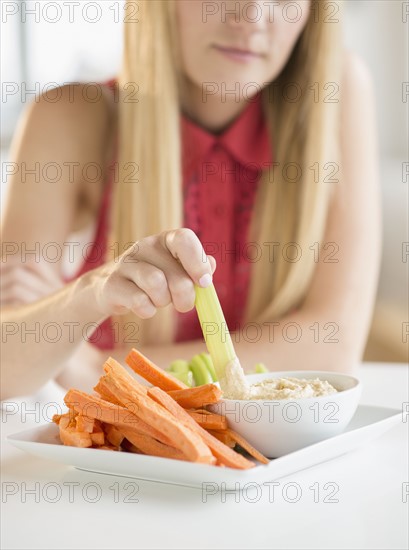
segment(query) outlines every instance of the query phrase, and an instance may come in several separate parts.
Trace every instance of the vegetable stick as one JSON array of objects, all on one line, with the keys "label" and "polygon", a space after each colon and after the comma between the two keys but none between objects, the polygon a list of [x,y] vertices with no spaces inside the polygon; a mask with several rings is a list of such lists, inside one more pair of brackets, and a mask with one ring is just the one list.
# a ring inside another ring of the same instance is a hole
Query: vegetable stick
[{"label": "vegetable stick", "polygon": [[167,393],[184,408],[191,408],[204,407],[205,405],[215,403],[221,399],[222,391],[212,383],[196,387],[180,390],[172,390]]},{"label": "vegetable stick", "polygon": [[133,414],[126,408],[106,402],[99,398],[80,391],[71,389],[67,393],[64,399],[65,404],[71,408],[75,408],[79,413],[91,418],[95,418],[103,422],[114,425],[120,429],[123,427],[132,429],[138,432],[155,438],[166,444],[170,443],[169,439],[160,432]]},{"label": "vegetable stick", "polygon": [[137,373],[154,386],[158,386],[165,391],[178,390],[185,389],[189,387],[184,383],[173,376],[168,372],[161,369],[153,363],[141,353],[133,348],[126,358],[126,363],[131,367],[133,371]]},{"label": "vegetable stick", "polygon": [[216,438],[210,434],[196,423],[185,410],[166,393],[157,387],[148,388],[148,395],[154,399],[177,418],[181,423],[190,428],[200,435],[209,447],[218,461],[232,468],[241,469],[246,469],[254,467],[253,463],[223,444]]},{"label": "vegetable stick", "polygon": [[60,424],[64,427],[76,427],[76,422],[75,417],[76,419],[77,414],[76,412],[70,409],[68,409],[70,410],[66,413],[62,415],[53,415],[52,421],[59,425]]},{"label": "vegetable stick", "polygon": [[103,424],[103,428],[105,432],[106,438],[109,443],[116,447],[120,446],[124,438],[124,436],[119,429],[118,430],[115,426],[108,424]]},{"label": "vegetable stick", "polygon": [[226,430],[228,426],[227,427],[227,422],[226,418],[220,415],[204,414],[201,412],[192,411],[188,410],[187,412],[199,425],[205,429],[210,430]]},{"label": "vegetable stick", "polygon": [[110,392],[109,392],[108,388],[104,387],[101,383],[101,381],[98,381],[97,385],[93,388],[95,392],[97,392],[102,399],[111,403],[119,405],[120,403],[115,399],[114,395]]},{"label": "vegetable stick", "polygon": [[227,432],[233,440],[237,443],[254,458],[263,464],[267,464],[271,461],[263,455],[257,450],[246,440],[240,435],[236,432],[228,428]]},{"label": "vegetable stick", "polygon": [[236,354],[217,294],[213,284],[205,288],[195,285],[196,298],[195,304],[204,337],[218,380],[221,381],[225,378],[225,368],[228,363],[236,358]]},{"label": "vegetable stick", "polygon": [[84,416],[80,414],[78,414],[75,419],[76,421],[76,429],[81,432],[83,432],[92,433],[94,429],[95,420]]},{"label": "vegetable stick", "polygon": [[61,419],[64,415],[56,414],[54,414],[52,418],[52,422],[56,423],[57,425],[59,424]]},{"label": "vegetable stick", "polygon": [[132,390],[122,381],[110,375],[106,375],[106,382],[109,388],[122,403],[127,407],[131,406],[131,409],[135,415],[164,435],[170,440],[172,446],[178,449],[190,460],[195,462],[214,463],[214,458],[209,448],[199,435],[184,425],[180,424],[169,412],[147,396]]},{"label": "vegetable stick", "polygon": [[91,440],[93,444],[93,445],[97,445],[100,446],[105,444],[105,436],[103,431],[99,431],[90,434]]},{"label": "vegetable stick", "polygon": [[114,359],[110,357],[105,363],[103,368],[106,373],[114,377],[118,380],[122,381],[126,386],[133,390],[146,396],[147,394],[147,387],[138,382],[130,373],[128,373],[124,367]]},{"label": "vegetable stick", "polygon": [[226,445],[231,448],[235,447],[236,443],[231,436],[227,431],[228,430],[219,431],[221,430],[209,430],[209,433]]},{"label": "vegetable stick", "polygon": [[84,448],[92,446],[91,434],[84,432],[79,432],[73,427],[64,427],[60,421],[59,428],[59,432],[60,438],[63,444],[67,446],[72,446]]},{"label": "vegetable stick", "polygon": [[138,450],[144,454],[166,458],[181,460],[186,460],[185,455],[179,450],[173,447],[164,444],[147,435],[139,434],[131,430],[123,429],[123,434],[130,443],[135,446]]}]

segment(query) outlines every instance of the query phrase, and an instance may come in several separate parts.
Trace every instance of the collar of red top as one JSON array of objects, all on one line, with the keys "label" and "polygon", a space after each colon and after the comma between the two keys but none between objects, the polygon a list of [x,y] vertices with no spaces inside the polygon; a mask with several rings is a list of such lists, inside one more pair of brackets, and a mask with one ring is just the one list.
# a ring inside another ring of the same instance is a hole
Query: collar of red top
[{"label": "collar of red top", "polygon": [[261,94],[258,94],[245,108],[236,120],[220,135],[214,135],[196,124],[186,116],[182,114],[181,121],[183,156],[183,174],[188,177],[205,159],[208,153],[217,145],[222,147],[233,156],[235,160],[243,166],[256,170],[263,169],[271,165],[272,161],[271,145],[267,127],[262,109]]}]

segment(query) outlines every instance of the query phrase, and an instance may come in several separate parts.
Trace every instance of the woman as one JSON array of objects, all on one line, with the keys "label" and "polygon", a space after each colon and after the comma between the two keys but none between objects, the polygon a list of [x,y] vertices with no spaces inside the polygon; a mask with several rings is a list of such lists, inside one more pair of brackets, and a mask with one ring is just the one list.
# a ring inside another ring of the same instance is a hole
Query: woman
[{"label": "woman", "polygon": [[[109,351],[119,358],[134,345],[164,368],[174,358],[189,358],[205,349],[194,311],[194,283],[207,287],[214,280],[242,364],[246,369],[260,360],[273,369],[351,370],[362,355],[370,320],[378,273],[380,230],[374,94],[367,68],[354,54],[343,51],[340,34],[342,12],[329,13],[322,2],[213,2],[179,0],[171,1],[142,1],[126,5],[124,60],[117,87],[112,83],[91,99],[87,84],[59,88],[53,102],[45,93],[27,108],[13,142],[11,158],[19,168],[58,166],[62,177],[31,178],[19,170],[13,175],[3,221],[2,320],[4,352],[2,366],[2,398],[34,391],[53,376],[64,385],[88,388]],[[71,282],[64,276],[62,255],[49,254],[50,242],[61,251],[73,232],[93,223],[97,224],[93,249]],[[89,329],[103,323],[88,341]]]}]

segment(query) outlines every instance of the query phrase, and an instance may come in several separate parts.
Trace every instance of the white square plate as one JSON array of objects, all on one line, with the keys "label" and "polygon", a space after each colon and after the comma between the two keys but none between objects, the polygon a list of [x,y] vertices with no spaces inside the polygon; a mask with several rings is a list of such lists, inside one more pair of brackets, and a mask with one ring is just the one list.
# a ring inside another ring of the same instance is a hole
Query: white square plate
[{"label": "white square plate", "polygon": [[8,436],[8,441],[15,446],[31,454],[63,463],[80,469],[94,472],[186,486],[202,488],[205,483],[214,483],[218,487],[240,490],[249,482],[261,483],[278,479],[344,454],[368,442],[398,424],[401,419],[401,411],[397,410],[372,406],[360,405],[346,430],[341,434],[271,461],[268,465],[259,465],[249,470],[239,470],[212,466],[130,453],[84,448],[68,447],[60,443],[57,425],[51,423]]}]

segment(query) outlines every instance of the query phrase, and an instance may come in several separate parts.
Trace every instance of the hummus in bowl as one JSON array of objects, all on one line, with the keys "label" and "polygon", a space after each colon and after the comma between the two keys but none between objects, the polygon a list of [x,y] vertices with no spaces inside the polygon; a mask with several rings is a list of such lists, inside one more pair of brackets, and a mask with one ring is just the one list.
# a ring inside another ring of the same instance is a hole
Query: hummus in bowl
[{"label": "hummus in bowl", "polygon": [[231,428],[240,434],[265,455],[270,458],[276,458],[336,435],[344,431],[356,411],[361,393],[361,384],[357,379],[349,375],[339,373],[316,371],[285,371],[240,376],[228,376],[228,383],[224,385],[224,396],[219,402],[209,407],[212,411],[225,415]]}]

